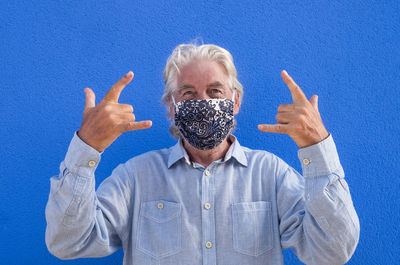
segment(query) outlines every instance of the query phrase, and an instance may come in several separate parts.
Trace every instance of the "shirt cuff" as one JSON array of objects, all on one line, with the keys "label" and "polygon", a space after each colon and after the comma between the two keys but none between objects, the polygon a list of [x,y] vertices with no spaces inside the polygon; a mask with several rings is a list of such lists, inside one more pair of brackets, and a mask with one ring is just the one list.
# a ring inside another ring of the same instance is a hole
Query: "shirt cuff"
[{"label": "shirt cuff", "polygon": [[325,176],[329,175],[338,170],[342,169],[340,162],[337,152],[335,144],[331,135],[329,135],[326,139],[318,143],[308,147],[303,148],[298,151],[298,156],[300,160],[302,167],[304,177],[310,177]]},{"label": "shirt cuff", "polygon": [[96,150],[84,142],[80,139],[76,132],[75,132],[74,136],[71,141],[64,161],[67,168],[73,173],[83,177],[93,177],[96,169],[100,161],[101,155],[103,153],[100,153]]}]

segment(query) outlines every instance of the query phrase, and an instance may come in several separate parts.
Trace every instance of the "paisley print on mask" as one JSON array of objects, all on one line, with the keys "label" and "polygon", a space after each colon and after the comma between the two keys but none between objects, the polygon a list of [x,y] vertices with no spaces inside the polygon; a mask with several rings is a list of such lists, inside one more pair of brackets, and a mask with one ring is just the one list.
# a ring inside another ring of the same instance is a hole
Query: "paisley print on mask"
[{"label": "paisley print on mask", "polygon": [[187,100],[179,102],[175,104],[175,124],[179,129],[183,137],[193,146],[198,149],[205,150],[211,149],[219,145],[227,136],[232,130],[234,126],[234,117],[233,113],[234,101],[227,99],[205,99],[203,100]]}]

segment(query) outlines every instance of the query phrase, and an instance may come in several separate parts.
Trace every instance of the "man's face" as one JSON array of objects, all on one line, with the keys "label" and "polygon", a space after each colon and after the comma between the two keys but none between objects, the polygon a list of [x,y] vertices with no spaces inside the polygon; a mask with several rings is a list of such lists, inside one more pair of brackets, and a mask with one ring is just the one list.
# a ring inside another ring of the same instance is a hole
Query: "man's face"
[{"label": "man's face", "polygon": [[[233,94],[232,91],[228,85],[228,77],[224,68],[222,65],[216,62],[208,60],[195,60],[182,67],[180,75],[178,75],[177,84],[177,88],[174,92],[174,98],[176,103],[185,100],[197,100],[217,98],[223,98],[232,99]],[[240,105],[239,100],[239,94],[235,93],[235,98],[234,115],[238,114]],[[174,110],[172,100],[170,100],[170,112],[173,119],[174,117]]]}]

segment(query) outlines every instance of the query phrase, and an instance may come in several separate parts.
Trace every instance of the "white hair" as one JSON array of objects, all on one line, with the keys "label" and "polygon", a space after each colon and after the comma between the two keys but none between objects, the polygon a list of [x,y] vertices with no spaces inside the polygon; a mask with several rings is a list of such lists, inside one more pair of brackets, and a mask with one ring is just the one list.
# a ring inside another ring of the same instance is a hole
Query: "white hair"
[{"label": "white hair", "polygon": [[[236,92],[239,96],[239,103],[241,102],[243,95],[243,88],[237,77],[237,72],[233,62],[232,55],[225,49],[216,45],[208,44],[196,45],[198,44],[181,44],[176,47],[168,59],[163,74],[165,85],[165,89],[161,101],[166,108],[168,118],[172,118],[169,109],[169,96],[173,94],[177,87],[177,83],[178,77],[183,67],[194,60],[203,59],[214,61],[221,64],[224,68],[228,76],[228,85],[231,90],[236,90]],[[180,136],[179,130],[175,126],[173,120],[170,127],[170,132],[175,138]]]}]

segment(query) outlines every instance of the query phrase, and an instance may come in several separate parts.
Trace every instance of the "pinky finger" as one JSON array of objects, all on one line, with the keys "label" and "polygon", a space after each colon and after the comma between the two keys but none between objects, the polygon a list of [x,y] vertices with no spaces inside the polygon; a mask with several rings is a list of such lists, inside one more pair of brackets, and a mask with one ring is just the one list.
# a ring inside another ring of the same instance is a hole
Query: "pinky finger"
[{"label": "pinky finger", "polygon": [[131,123],[127,124],[126,131],[130,131],[137,130],[147,129],[151,127],[152,125],[152,121],[148,120],[144,121],[134,122],[129,122]]},{"label": "pinky finger", "polygon": [[289,125],[285,124],[259,124],[258,127],[259,130],[264,132],[277,133],[282,133],[287,134],[289,131]]}]

